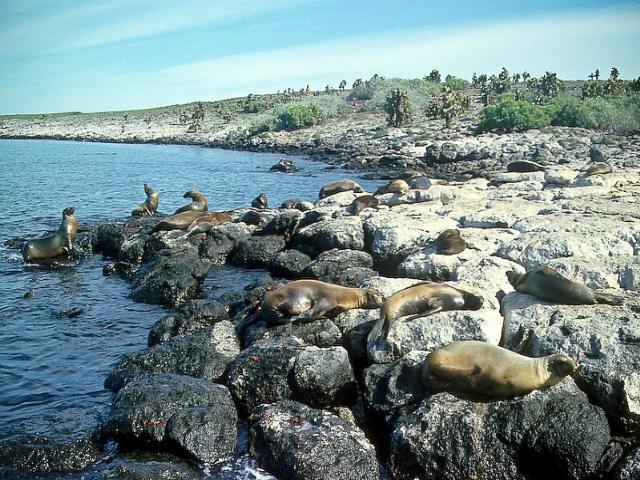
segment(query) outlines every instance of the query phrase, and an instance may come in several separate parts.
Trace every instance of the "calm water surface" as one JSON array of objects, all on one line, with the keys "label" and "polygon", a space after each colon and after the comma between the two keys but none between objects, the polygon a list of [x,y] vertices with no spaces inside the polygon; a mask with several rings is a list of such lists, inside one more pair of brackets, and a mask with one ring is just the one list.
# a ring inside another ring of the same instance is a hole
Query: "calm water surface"
[{"label": "calm water surface", "polygon": [[[0,322],[0,438],[16,433],[45,433],[49,435],[72,430],[79,417],[101,417],[109,405],[111,394],[102,387],[103,379],[121,354],[145,347],[149,327],[165,313],[162,308],[133,302],[128,298],[129,286],[119,278],[102,276],[102,268],[106,263],[98,254],[74,267],[51,271],[25,266],[19,252],[3,245],[11,237],[39,234],[58,228],[63,207],[75,205],[80,225],[126,216],[133,206],[144,201],[143,183],[147,182],[161,193],[159,211],[171,212],[186,203],[181,194],[195,187],[207,194],[210,210],[225,210],[248,205],[260,192],[267,192],[270,205],[275,206],[290,198],[314,200],[322,184],[347,176],[357,178],[354,174],[339,170],[327,170],[325,165],[299,157],[291,157],[301,169],[297,174],[287,175],[269,172],[269,167],[280,159],[282,155],[228,151],[185,146],[133,145],[48,141],[0,140]],[[210,273],[208,296],[242,287],[260,273],[225,267]],[[76,307],[84,308],[83,313],[75,318],[64,318],[56,313]],[[366,190],[374,189],[380,182],[359,180]],[[22,299],[29,288],[36,291],[32,299]]]}]

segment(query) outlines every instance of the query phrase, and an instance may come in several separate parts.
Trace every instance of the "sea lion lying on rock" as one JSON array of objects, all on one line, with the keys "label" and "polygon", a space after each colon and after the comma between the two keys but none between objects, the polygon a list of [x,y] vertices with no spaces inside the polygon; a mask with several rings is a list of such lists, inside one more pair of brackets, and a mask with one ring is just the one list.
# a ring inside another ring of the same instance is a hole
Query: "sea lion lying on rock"
[{"label": "sea lion lying on rock", "polygon": [[437,250],[437,254],[448,255],[458,254],[466,249],[466,242],[462,238],[458,229],[447,229],[440,234],[436,240]]},{"label": "sea lion lying on rock", "polygon": [[145,202],[136,206],[131,213],[132,216],[137,216],[152,215],[156,213],[159,202],[159,196],[158,192],[151,187],[146,183],[144,183],[144,190],[147,197]]},{"label": "sea lion lying on rock", "polygon": [[366,208],[372,208],[377,209],[379,206],[379,200],[374,196],[369,194],[360,196],[353,200],[351,204],[348,209],[349,213],[355,216],[358,216],[360,212]]},{"label": "sea lion lying on rock", "polygon": [[510,284],[519,292],[531,295],[548,302],[573,305],[602,303],[612,305],[619,305],[623,303],[623,299],[610,294],[594,292],[591,288],[568,279],[552,268],[547,267],[539,270],[530,270],[523,274],[512,271],[506,272]]},{"label": "sea lion lying on rock", "polygon": [[547,169],[542,165],[538,163],[530,161],[522,161],[516,161],[510,162],[507,166],[507,172],[527,173],[539,171],[543,172]]},{"label": "sea lion lying on rock", "polygon": [[351,180],[346,179],[342,179],[328,184],[323,186],[320,191],[318,198],[321,199],[337,193],[348,191],[353,191],[356,193],[361,193],[365,190],[357,183]]},{"label": "sea lion lying on rock", "polygon": [[153,233],[159,231],[184,230],[188,228],[196,219],[206,214],[206,212],[192,210],[188,210],[165,218],[150,231]]},{"label": "sea lion lying on rock", "polygon": [[57,257],[63,254],[69,254],[73,249],[73,243],[76,239],[78,226],[77,218],[75,215],[75,207],[71,206],[64,209],[62,213],[62,221],[56,233],[43,238],[30,240],[25,243],[22,252],[23,258],[25,262]]},{"label": "sea lion lying on rock", "polygon": [[408,192],[410,188],[408,183],[405,180],[397,179],[390,182],[386,185],[381,186],[376,190],[375,195],[380,195],[388,193],[396,193],[402,195]]},{"label": "sea lion lying on rock", "polygon": [[458,310],[479,310],[485,301],[482,297],[458,289],[448,285],[431,282],[424,282],[404,289],[394,294],[385,301],[380,311],[380,317],[368,335],[367,341],[377,343],[386,339],[391,328],[399,318],[411,315],[407,321],[420,317],[431,315],[441,311]]},{"label": "sea lion lying on rock", "polygon": [[537,358],[527,357],[498,346],[479,341],[459,341],[434,350],[425,358],[422,368],[422,382],[426,390],[435,391],[448,391],[494,398],[508,398],[527,394],[534,390],[550,387],[562,381],[566,376],[574,374],[578,369],[577,363],[567,355],[555,354]]},{"label": "sea lion lying on rock", "polygon": [[312,321],[324,317],[332,317],[351,309],[364,308],[368,309],[381,307],[383,301],[382,296],[376,290],[370,289],[344,287],[315,280],[297,280],[265,293],[262,304],[262,315],[269,324],[276,325],[283,324],[295,321]]},{"label": "sea lion lying on rock", "polygon": [[204,194],[197,190],[194,189],[187,192],[183,195],[183,198],[191,198],[192,202],[176,210],[175,215],[183,212],[192,211],[204,212],[208,210],[208,201]]},{"label": "sea lion lying on rock", "polygon": [[580,176],[583,177],[587,177],[595,175],[602,175],[612,173],[612,167],[609,163],[605,162],[598,162],[589,167],[586,171],[582,172]]},{"label": "sea lion lying on rock", "polygon": [[232,221],[231,216],[225,212],[209,212],[202,215],[195,219],[187,229],[189,236],[196,235],[196,234],[209,232],[210,229],[215,226]]}]

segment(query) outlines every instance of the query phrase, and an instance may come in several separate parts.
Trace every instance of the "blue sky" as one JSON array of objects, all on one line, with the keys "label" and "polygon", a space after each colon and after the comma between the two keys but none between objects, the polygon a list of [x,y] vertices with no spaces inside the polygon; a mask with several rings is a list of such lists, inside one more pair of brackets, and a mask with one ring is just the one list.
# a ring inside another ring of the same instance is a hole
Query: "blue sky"
[{"label": "blue sky", "polygon": [[141,108],[270,92],[289,87],[300,89],[308,83],[317,88],[378,74],[385,76],[420,77],[434,68],[469,79],[473,72],[497,72],[503,65],[512,70],[540,74],[547,70],[556,71],[561,78],[583,78],[596,67],[604,72],[617,65],[624,78],[640,77],[640,1],[538,0],[534,2],[494,0],[459,1],[375,0],[363,1],[273,0],[0,0],[0,113],[24,113],[70,111],[98,111]]}]

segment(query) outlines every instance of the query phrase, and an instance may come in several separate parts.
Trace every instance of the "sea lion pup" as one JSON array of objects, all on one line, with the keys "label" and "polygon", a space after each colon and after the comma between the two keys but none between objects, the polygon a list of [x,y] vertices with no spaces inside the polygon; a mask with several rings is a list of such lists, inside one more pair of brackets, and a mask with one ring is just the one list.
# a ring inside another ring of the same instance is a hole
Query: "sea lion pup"
[{"label": "sea lion pup", "polygon": [[365,308],[369,309],[380,307],[383,302],[381,294],[374,289],[352,288],[335,285],[316,280],[296,280],[266,293],[262,303],[262,314],[269,324],[276,325],[296,321],[312,321],[324,317],[333,317],[350,309]]},{"label": "sea lion pup", "polygon": [[367,194],[360,196],[353,200],[351,204],[348,208],[349,213],[357,217],[363,209],[368,208],[372,208],[377,209],[379,206],[379,200],[375,196]]},{"label": "sea lion pup", "polygon": [[178,214],[183,212],[192,211],[204,212],[208,210],[208,201],[204,194],[197,190],[194,189],[187,192],[183,195],[183,198],[191,198],[192,202],[176,210],[174,214]]},{"label": "sea lion pup", "polygon": [[188,236],[192,236],[201,233],[209,232],[212,227],[228,222],[232,221],[231,215],[225,212],[208,212],[210,213],[205,213],[194,220],[187,228]]},{"label": "sea lion pup", "polygon": [[441,311],[460,310],[477,310],[481,308],[484,302],[483,298],[448,285],[431,282],[424,282],[412,286],[395,293],[385,301],[380,311],[380,317],[368,335],[367,341],[377,343],[386,339],[391,328],[400,317],[412,315],[405,320],[409,321],[419,317],[431,315]]},{"label": "sea lion pup", "polygon": [[252,201],[251,206],[254,208],[262,209],[266,209],[268,204],[268,198],[266,194],[267,193],[262,193],[259,195]]},{"label": "sea lion pup", "polygon": [[516,161],[510,162],[507,166],[507,172],[527,173],[532,172],[540,171],[542,172],[546,171],[546,167],[538,163],[530,161],[526,161]]},{"label": "sea lion pup", "polygon": [[160,231],[183,230],[187,229],[196,219],[206,214],[205,212],[189,210],[165,218],[151,230],[152,233]]},{"label": "sea lion pup", "polygon": [[612,305],[622,305],[623,298],[604,293],[599,293],[584,285],[571,281],[552,268],[547,267],[542,269],[530,270],[523,274],[512,271],[505,272],[511,285],[519,292],[531,295],[548,302],[573,305],[602,303]]},{"label": "sea lion pup", "polygon": [[428,391],[448,391],[494,398],[508,398],[527,394],[534,390],[550,387],[562,381],[566,376],[574,374],[578,368],[577,362],[564,354],[556,354],[535,358],[524,356],[501,347],[480,341],[458,341],[434,350],[425,359],[422,368],[422,382]]},{"label": "sea lion pup", "polygon": [[587,177],[595,175],[602,175],[612,173],[612,167],[609,163],[605,162],[599,162],[594,164],[585,171],[581,173],[580,177]]},{"label": "sea lion pup", "polygon": [[254,225],[260,227],[264,225],[267,221],[266,217],[258,211],[254,210],[248,210],[240,216],[238,221],[244,223],[248,225]]},{"label": "sea lion pup", "polygon": [[466,242],[462,238],[458,229],[446,229],[436,238],[437,252],[438,254],[447,255],[454,255],[460,253],[466,249]]},{"label": "sea lion pup", "polygon": [[342,179],[325,185],[324,185],[319,192],[318,199],[322,199],[329,196],[342,192],[349,191],[353,191],[356,193],[361,193],[365,190],[357,183],[351,180],[347,179]]},{"label": "sea lion pup", "polygon": [[56,257],[65,254],[71,253],[73,249],[73,243],[76,239],[78,226],[77,218],[75,215],[75,207],[71,206],[64,209],[62,213],[62,221],[56,233],[39,239],[28,240],[23,247],[22,254],[25,262]]},{"label": "sea lion pup", "polygon": [[380,187],[376,190],[375,195],[379,195],[389,193],[393,193],[404,194],[408,192],[410,188],[408,183],[404,180],[396,179],[383,186]]},{"label": "sea lion pup", "polygon": [[155,190],[146,183],[144,183],[144,190],[147,197],[145,202],[136,206],[131,213],[132,216],[136,216],[153,215],[157,210],[159,202],[159,195],[156,190]]}]

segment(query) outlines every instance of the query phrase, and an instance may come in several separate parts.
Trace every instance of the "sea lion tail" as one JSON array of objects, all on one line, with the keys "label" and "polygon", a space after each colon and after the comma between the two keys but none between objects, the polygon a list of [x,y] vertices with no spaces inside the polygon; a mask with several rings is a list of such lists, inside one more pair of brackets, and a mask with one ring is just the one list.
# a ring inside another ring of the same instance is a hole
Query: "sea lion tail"
[{"label": "sea lion tail", "polygon": [[372,342],[377,343],[386,340],[389,330],[389,323],[385,316],[381,316],[376,322],[373,327],[369,333],[367,338],[367,342]]},{"label": "sea lion tail", "polygon": [[595,299],[598,303],[602,303],[612,305],[624,305],[624,298],[619,296],[603,293],[595,293]]}]

